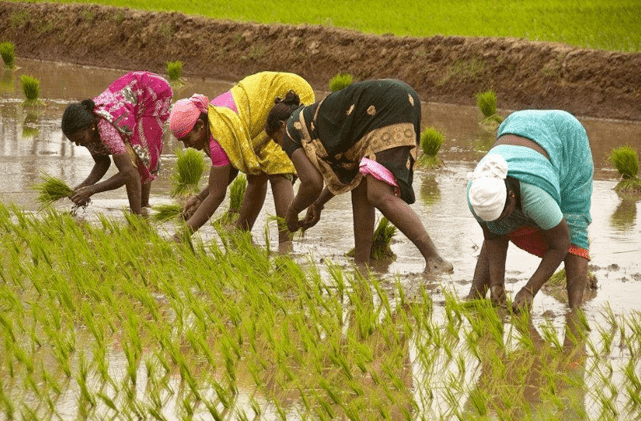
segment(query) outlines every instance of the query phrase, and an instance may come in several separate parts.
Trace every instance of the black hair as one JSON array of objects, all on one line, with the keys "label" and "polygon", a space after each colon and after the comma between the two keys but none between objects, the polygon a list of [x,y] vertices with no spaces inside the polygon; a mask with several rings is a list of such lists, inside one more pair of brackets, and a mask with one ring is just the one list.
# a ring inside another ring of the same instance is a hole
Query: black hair
[{"label": "black hair", "polygon": [[64,135],[68,138],[78,131],[89,128],[95,117],[93,111],[95,107],[95,103],[90,99],[86,99],[79,103],[75,103],[68,105],[63,114],[61,126]]},{"label": "black hair", "polygon": [[300,97],[293,90],[289,90],[284,99],[278,98],[275,99],[275,103],[268,115],[265,127],[266,133],[270,136],[278,130],[280,121],[286,121],[296,109],[301,106]]}]

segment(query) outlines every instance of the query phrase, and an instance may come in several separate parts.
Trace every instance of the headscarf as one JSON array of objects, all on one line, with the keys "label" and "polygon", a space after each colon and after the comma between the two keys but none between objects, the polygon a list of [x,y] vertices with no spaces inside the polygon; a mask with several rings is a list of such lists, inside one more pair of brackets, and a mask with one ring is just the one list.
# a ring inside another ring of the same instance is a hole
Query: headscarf
[{"label": "headscarf", "polygon": [[485,221],[493,221],[499,218],[505,206],[507,195],[507,191],[505,181],[508,169],[508,164],[502,156],[495,154],[488,155],[480,162],[472,173],[468,173],[468,179],[472,181],[468,193],[468,199],[476,215]]},{"label": "headscarf", "polygon": [[199,94],[194,94],[188,99],[177,100],[172,109],[169,120],[170,129],[176,138],[181,138],[187,135],[193,128],[201,113],[207,113],[209,101],[206,96]]}]

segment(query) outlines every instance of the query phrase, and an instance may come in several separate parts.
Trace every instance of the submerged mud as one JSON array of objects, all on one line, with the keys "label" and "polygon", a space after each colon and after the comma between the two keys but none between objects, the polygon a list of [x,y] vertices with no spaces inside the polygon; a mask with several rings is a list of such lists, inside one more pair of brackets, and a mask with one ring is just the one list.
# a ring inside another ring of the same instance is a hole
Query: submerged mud
[{"label": "submerged mud", "polygon": [[329,79],[340,72],[349,72],[358,79],[393,77],[403,79],[417,90],[423,101],[470,105],[475,105],[475,93],[491,89],[497,93],[499,109],[560,108],[580,116],[635,120],[641,120],[641,54],[582,49],[565,45],[503,38],[430,37],[420,38],[370,35],[343,29],[304,25],[272,25],[223,21],[175,13],[148,12],[94,5],[0,2],[0,39],[14,43],[19,57],[123,69],[142,69],[164,73],[167,61],[182,60],[184,75],[237,80],[249,74],[264,70],[295,72],[307,79],[315,89],[326,89]]}]

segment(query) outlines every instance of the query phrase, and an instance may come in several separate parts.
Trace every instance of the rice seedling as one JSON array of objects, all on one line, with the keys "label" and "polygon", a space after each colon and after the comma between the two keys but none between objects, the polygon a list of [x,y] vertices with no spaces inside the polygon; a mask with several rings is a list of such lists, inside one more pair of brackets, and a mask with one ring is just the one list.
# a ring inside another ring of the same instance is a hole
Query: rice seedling
[{"label": "rice seedling", "polygon": [[181,78],[183,62],[178,60],[179,61],[168,61],[166,64],[166,68],[169,78],[170,82],[172,86],[176,87],[184,85],[184,83]]},{"label": "rice seedling", "polygon": [[483,116],[482,124],[495,125],[503,121],[503,117],[497,114],[497,110],[496,105],[497,100],[496,93],[492,90],[476,93],[476,101],[478,109],[479,109],[484,117]]},{"label": "rice seedling", "polygon": [[[238,218],[247,187],[247,178],[243,173],[239,173],[230,185],[229,188],[229,207],[226,213],[222,215],[219,219],[212,222],[216,224],[227,225],[234,223]],[[273,218],[278,221],[277,217]]]},{"label": "rice seedling", "polygon": [[353,80],[352,74],[347,73],[339,73],[330,79],[329,83],[329,87],[331,92],[335,92],[340,90],[352,84]]},{"label": "rice seedling", "polygon": [[444,141],[444,136],[443,132],[433,127],[428,127],[421,133],[420,140],[420,145],[422,153],[417,160],[417,166],[429,168],[439,168],[442,164],[437,155]]},{"label": "rice seedling", "polygon": [[192,148],[181,149],[177,147],[174,152],[177,156],[176,164],[172,174],[172,184],[171,195],[175,197],[188,195],[198,191],[200,178],[201,178],[205,168],[204,159],[204,155],[202,152]]},{"label": "rice seedling", "polygon": [[42,182],[33,185],[32,189],[39,193],[36,200],[44,207],[52,204],[57,201],[66,197],[70,197],[73,193],[72,188],[67,185],[62,179],[52,176],[44,172],[41,176]]},{"label": "rice seedling", "polygon": [[9,69],[14,69],[15,65],[15,45],[11,42],[8,41],[0,43],[0,56],[2,57],[4,64],[4,68]]},{"label": "rice seedling", "polygon": [[159,222],[164,222],[178,218],[182,214],[183,207],[178,204],[161,204],[152,206],[152,208],[155,212],[152,216],[152,220]]},{"label": "rice seedling", "polygon": [[20,78],[22,85],[22,89],[26,99],[23,103],[24,106],[34,106],[41,105],[44,103],[39,98],[40,89],[39,88],[40,82],[37,78],[27,75],[21,75]]},{"label": "rice seedling", "polygon": [[[393,261],[396,257],[395,253],[391,250],[390,244],[393,237],[396,232],[397,228],[384,217],[382,217],[379,222],[373,234],[372,245],[370,252],[370,259],[373,261]],[[345,254],[349,257],[354,257],[355,253],[355,249],[353,248]]]},{"label": "rice seedling", "polygon": [[638,176],[639,166],[639,161],[637,151],[629,145],[625,145],[616,148],[611,151],[608,159],[615,167],[622,177],[622,179],[615,187],[615,191],[622,194],[629,194],[636,195],[641,194],[641,180]]}]

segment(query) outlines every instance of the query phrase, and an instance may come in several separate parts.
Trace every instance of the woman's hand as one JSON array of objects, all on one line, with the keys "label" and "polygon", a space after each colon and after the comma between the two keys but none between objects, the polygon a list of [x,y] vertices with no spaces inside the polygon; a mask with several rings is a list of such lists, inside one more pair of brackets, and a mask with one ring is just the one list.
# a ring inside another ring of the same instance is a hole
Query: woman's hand
[{"label": "woman's hand", "polygon": [[532,306],[534,296],[532,292],[528,287],[523,287],[517,294],[514,299],[512,303],[512,310],[516,313],[523,311],[528,311]]},{"label": "woman's hand", "polygon": [[299,212],[291,205],[290,205],[287,211],[286,216],[286,221],[287,227],[290,232],[294,232],[298,231],[301,227],[301,221],[299,221],[298,216]]},{"label": "woman's hand", "polygon": [[318,205],[315,201],[308,208],[304,219],[301,225],[301,227],[304,231],[316,225],[320,219],[323,206]]},{"label": "woman's hand", "polygon": [[181,213],[182,218],[188,221],[198,208],[202,202],[202,199],[199,198],[198,195],[194,195],[187,200]]},{"label": "woman's hand", "polygon": [[72,202],[78,206],[83,206],[89,201],[90,197],[94,194],[93,190],[93,186],[86,186],[82,187],[79,187],[75,189],[70,199]]}]

